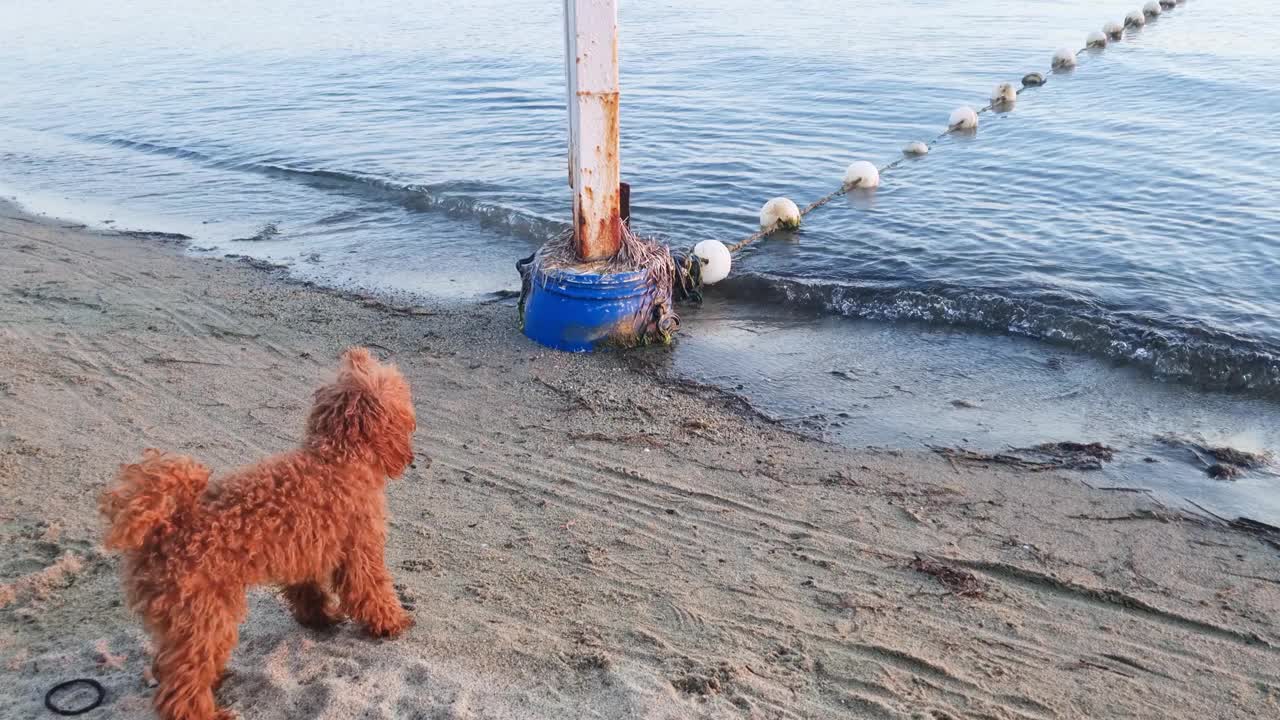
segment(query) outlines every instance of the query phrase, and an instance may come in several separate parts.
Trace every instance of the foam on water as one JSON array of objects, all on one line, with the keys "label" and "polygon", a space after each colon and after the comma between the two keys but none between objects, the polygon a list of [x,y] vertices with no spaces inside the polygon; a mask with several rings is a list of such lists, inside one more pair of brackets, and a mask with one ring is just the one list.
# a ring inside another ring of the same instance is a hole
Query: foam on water
[{"label": "foam on water", "polygon": [[850,284],[747,274],[727,283],[720,293],[729,297],[854,318],[980,329],[1037,339],[1082,353],[1147,368],[1156,376],[1217,390],[1249,390],[1280,399],[1280,351],[1274,346],[1191,325],[1135,323],[1124,314],[1110,312],[1095,304],[1064,293],[1043,291],[1015,294],[998,287],[951,286],[943,283],[905,286],[893,282]]}]

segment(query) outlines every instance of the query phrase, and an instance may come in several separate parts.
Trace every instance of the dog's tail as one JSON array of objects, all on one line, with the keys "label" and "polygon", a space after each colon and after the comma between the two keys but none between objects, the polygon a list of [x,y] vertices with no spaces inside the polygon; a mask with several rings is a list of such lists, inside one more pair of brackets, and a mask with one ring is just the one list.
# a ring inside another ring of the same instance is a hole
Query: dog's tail
[{"label": "dog's tail", "polygon": [[189,457],[165,454],[153,449],[147,449],[141,462],[122,466],[115,486],[103,492],[98,507],[109,525],[104,543],[108,549],[124,551],[138,550],[147,544],[153,533],[167,534],[174,527],[175,521],[192,510],[209,482],[210,470]]}]

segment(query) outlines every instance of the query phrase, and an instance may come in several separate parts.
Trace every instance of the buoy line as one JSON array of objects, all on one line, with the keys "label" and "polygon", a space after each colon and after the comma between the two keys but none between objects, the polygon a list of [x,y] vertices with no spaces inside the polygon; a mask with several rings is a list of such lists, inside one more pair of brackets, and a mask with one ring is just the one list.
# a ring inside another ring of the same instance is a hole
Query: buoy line
[{"label": "buoy line", "polygon": [[[997,85],[981,109],[963,106],[952,112],[945,130],[929,142],[913,141],[902,147],[900,157],[882,166],[861,159],[847,165],[840,187],[800,209],[789,197],[772,198],[760,209],[760,230],[730,246],[713,238],[680,252],[655,239],[636,236],[625,222],[621,228],[620,249],[608,260],[588,262],[579,253],[573,228],[515,264],[523,282],[518,304],[521,328],[526,336],[549,347],[575,352],[670,342],[680,326],[675,304],[702,300],[704,286],[719,283],[731,273],[733,255],[756,241],[783,230],[799,230],[804,217],[842,195],[857,189],[869,190],[879,186],[882,176],[910,158],[928,155],[930,148],[951,133],[976,133],[982,113],[1013,108],[1023,91],[1045,85],[1045,74],[1033,72],[1023,76],[1020,89],[1008,82]],[[1089,32],[1082,50],[1060,49],[1053,54],[1051,72],[1072,71],[1082,53],[1107,47],[1108,38],[1123,37],[1126,27],[1138,27],[1184,0],[1151,0],[1141,9],[1126,16],[1124,25],[1108,23],[1101,32]]]},{"label": "buoy line", "polygon": [[[716,269],[702,278],[704,284],[714,284],[728,275],[731,257],[753,243],[780,232],[797,230],[806,216],[840,196],[857,189],[869,189],[879,186],[882,173],[891,171],[910,158],[918,158],[928,154],[939,141],[955,132],[976,132],[980,116],[996,109],[1011,109],[1023,92],[1046,85],[1046,74],[1033,72],[1023,76],[1020,87],[1014,90],[1012,83],[1001,83],[995,88],[987,105],[977,110],[965,105],[952,112],[946,130],[927,142],[913,141],[903,147],[901,157],[878,168],[869,161],[856,161],[847,168],[844,181],[840,187],[801,209],[790,199],[783,197],[770,199],[761,210],[761,229],[731,245],[714,240],[701,241],[690,254],[701,259],[703,265],[714,263]],[[1127,31],[1141,28],[1149,21],[1187,0],[1151,0],[1142,7],[1129,13],[1122,22],[1108,22],[1098,31],[1090,32],[1086,37],[1084,47],[1075,51],[1065,48],[1057,50],[1052,57],[1050,72],[1070,72],[1076,67],[1078,57],[1086,52],[1103,50],[1111,42],[1121,40]]]}]

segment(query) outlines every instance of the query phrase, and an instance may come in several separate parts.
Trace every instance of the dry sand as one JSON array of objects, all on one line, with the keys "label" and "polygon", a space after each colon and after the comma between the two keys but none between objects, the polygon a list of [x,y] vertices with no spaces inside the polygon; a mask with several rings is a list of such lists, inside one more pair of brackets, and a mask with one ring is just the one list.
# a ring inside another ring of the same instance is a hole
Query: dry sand
[{"label": "dry sand", "polygon": [[[269,590],[257,591],[219,701],[247,718],[1211,718],[1280,717],[1280,562],[1275,542],[1167,512],[1142,495],[1092,489],[1078,476],[952,462],[925,452],[849,451],[802,438],[760,420],[730,398],[631,369],[636,356],[569,357],[539,349],[518,336],[512,308],[404,306],[310,288],[240,262],[193,260],[164,242],[85,231],[4,208],[0,224],[0,718],[44,718],[43,692],[64,678],[96,677],[108,690],[107,704],[84,718],[150,718],[146,643],[121,603],[116,560],[99,552],[95,496],[121,463],[152,446],[190,453],[224,470],[288,447],[296,440],[311,389],[329,373],[341,348],[363,343],[398,362],[414,385],[420,421],[418,469],[388,488],[392,513],[388,559],[419,624],[402,640],[375,642],[348,625],[326,635],[294,626]],[[661,367],[662,350],[639,356]]]}]

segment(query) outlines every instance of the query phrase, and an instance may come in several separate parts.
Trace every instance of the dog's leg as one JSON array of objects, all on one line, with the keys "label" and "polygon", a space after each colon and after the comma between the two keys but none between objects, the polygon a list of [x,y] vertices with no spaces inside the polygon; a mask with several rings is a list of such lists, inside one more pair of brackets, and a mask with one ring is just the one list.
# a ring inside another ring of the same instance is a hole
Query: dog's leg
[{"label": "dog's leg", "polygon": [[309,582],[286,586],[283,593],[294,617],[304,627],[315,629],[324,629],[340,623],[343,618],[332,595],[319,583]]},{"label": "dog's leg", "polygon": [[384,536],[376,531],[352,537],[352,543],[335,574],[335,585],[345,611],[351,618],[363,624],[373,636],[387,638],[397,636],[413,625],[413,619],[401,605],[394,589],[392,579],[384,560]]},{"label": "dog's leg", "polygon": [[216,707],[213,691],[236,643],[239,615],[219,609],[173,623],[170,633],[161,640],[155,664],[159,684],[153,701],[157,715],[164,720],[229,720],[233,715]]}]

